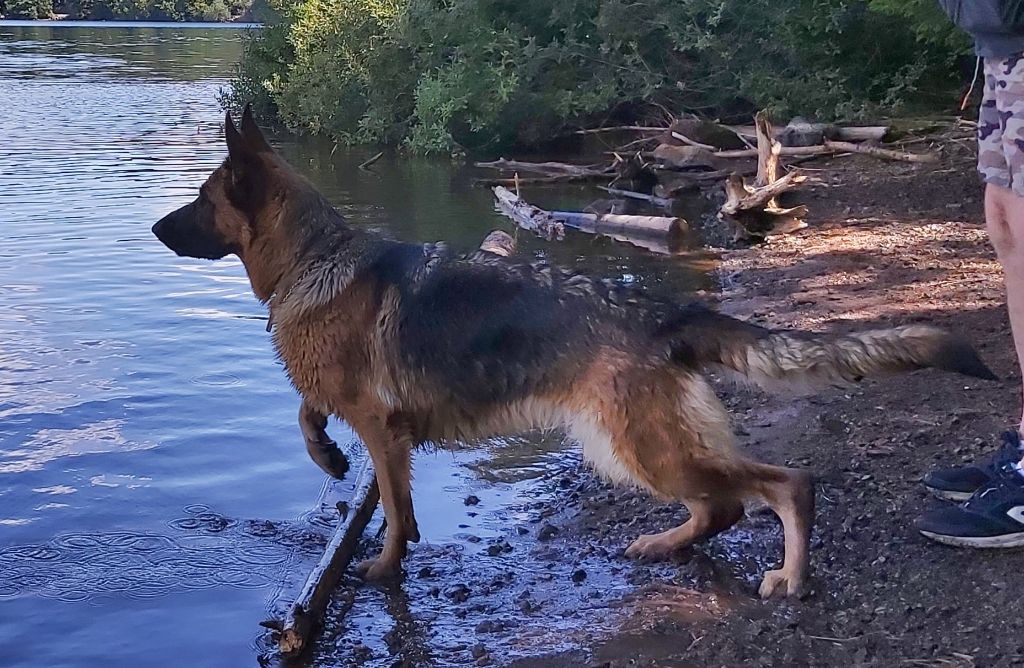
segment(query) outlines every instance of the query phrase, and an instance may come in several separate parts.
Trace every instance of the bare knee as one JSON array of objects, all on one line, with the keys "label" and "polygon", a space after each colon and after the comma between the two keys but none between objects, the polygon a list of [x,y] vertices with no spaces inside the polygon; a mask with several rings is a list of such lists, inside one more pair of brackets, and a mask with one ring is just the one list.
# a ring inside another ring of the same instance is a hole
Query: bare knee
[{"label": "bare knee", "polygon": [[989,184],[985,192],[985,212],[986,226],[990,241],[1005,269],[1024,271],[1024,199],[1006,188]]}]

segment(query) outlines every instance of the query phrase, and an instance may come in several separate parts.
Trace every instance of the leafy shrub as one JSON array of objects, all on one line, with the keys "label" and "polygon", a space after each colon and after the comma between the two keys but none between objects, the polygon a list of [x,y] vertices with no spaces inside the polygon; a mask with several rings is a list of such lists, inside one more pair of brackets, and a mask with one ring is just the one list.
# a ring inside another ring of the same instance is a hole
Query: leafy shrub
[{"label": "leafy shrub", "polygon": [[573,127],[614,119],[632,120],[689,110],[721,117],[747,117],[755,108],[768,107],[781,116],[795,113],[850,120],[870,113],[899,111],[926,93],[947,90],[956,71],[949,65],[965,48],[965,40],[948,25],[931,0],[491,0],[276,0],[276,19],[248,45],[241,69],[226,104],[254,101],[258,110],[298,131],[325,134],[345,142],[379,141],[404,144],[416,151],[487,150],[511,144],[539,144]]},{"label": "leafy shrub", "polygon": [[95,20],[141,20],[178,21],[226,21],[245,12],[248,6],[245,0],[68,0],[66,7],[68,13],[77,18]]},{"label": "leafy shrub", "polygon": [[47,19],[51,18],[53,9],[51,0],[6,0],[6,2],[0,3],[0,13],[9,18],[34,19]]}]

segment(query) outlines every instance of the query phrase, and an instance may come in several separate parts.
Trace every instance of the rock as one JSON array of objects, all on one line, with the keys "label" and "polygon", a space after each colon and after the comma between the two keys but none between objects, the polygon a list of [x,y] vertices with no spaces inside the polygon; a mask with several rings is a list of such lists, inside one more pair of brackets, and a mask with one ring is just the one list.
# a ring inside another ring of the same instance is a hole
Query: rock
[{"label": "rock", "polygon": [[537,539],[543,541],[551,540],[558,532],[558,528],[549,523],[544,523],[538,532]]},{"label": "rock", "polygon": [[474,506],[480,503],[480,499],[474,495],[468,495],[464,500],[464,505],[469,506]]},{"label": "rock", "polygon": [[582,583],[587,577],[587,572],[583,569],[577,569],[572,573],[571,578],[574,583]]},{"label": "rock", "polygon": [[472,656],[476,659],[478,659],[487,655],[487,650],[483,643],[476,643],[470,650]]},{"label": "rock", "polygon": [[444,595],[448,598],[457,603],[463,603],[470,597],[471,591],[467,585],[463,584],[459,584],[445,590]]}]

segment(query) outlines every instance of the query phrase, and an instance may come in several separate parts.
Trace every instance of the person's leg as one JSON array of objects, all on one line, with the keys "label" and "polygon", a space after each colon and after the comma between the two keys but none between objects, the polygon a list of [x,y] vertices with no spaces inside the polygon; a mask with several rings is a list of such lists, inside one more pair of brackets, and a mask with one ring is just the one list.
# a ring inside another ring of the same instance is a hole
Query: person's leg
[{"label": "person's leg", "polygon": [[[989,236],[1003,270],[1008,312],[1018,362],[1024,376],[1024,67],[1019,56],[1002,61],[985,61],[985,95],[979,114],[979,150],[978,169],[985,183],[985,218]],[[916,527],[926,537],[952,545],[972,547],[1024,547],[1024,454],[1021,449],[1021,434],[1024,429],[1023,413],[1017,428],[1003,434],[1003,447],[986,461],[975,465],[934,471],[925,478],[924,483],[941,497],[966,501],[961,505],[935,509],[917,518]],[[1024,392],[1024,382],[1018,391]]]},{"label": "person's leg", "polygon": [[[1008,312],[1018,362],[1024,375],[1024,198],[1008,188],[990,183],[985,188],[985,217],[989,238],[1003,269]],[[1018,428],[1018,433],[1024,433],[1024,408]],[[1020,389],[1024,393],[1024,382]]]}]

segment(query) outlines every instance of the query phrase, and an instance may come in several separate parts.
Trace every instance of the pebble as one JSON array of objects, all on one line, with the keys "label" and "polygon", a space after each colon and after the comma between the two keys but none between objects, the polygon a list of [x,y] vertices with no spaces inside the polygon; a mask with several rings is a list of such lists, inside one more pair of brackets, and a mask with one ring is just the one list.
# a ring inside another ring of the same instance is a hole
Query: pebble
[{"label": "pebble", "polygon": [[543,541],[551,540],[558,532],[558,528],[549,523],[544,523],[538,532],[537,539]]},{"label": "pebble", "polygon": [[470,597],[470,588],[464,584],[459,584],[445,590],[444,595],[458,604],[464,602]]}]

